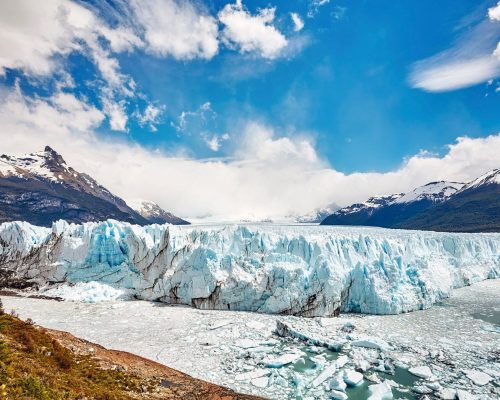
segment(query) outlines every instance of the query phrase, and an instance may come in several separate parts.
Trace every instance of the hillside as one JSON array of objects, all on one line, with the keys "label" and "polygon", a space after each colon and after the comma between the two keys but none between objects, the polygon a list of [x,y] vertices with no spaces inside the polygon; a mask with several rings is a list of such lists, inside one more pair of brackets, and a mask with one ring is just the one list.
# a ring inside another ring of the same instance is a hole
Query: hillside
[{"label": "hillside", "polygon": [[0,313],[0,398],[7,400],[32,399],[43,400],[63,399],[114,400],[124,399],[206,400],[258,400],[256,396],[241,395],[225,388],[202,381],[149,360],[124,352],[109,350],[89,342],[84,341],[64,332],[48,330],[35,325],[30,321],[24,322],[13,315],[5,314],[2,309]]}]

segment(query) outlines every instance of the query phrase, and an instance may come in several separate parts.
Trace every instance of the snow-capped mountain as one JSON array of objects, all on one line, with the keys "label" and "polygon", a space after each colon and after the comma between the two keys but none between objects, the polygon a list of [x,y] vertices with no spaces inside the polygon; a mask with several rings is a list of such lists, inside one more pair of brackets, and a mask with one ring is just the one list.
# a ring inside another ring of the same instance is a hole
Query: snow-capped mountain
[{"label": "snow-capped mountain", "polygon": [[405,194],[402,193],[385,196],[379,196],[371,197],[366,201],[362,203],[356,203],[352,205],[337,210],[334,214],[343,216],[350,215],[358,213],[362,213],[368,216],[372,215],[375,210],[393,203],[396,200]]},{"label": "snow-capped mountain", "polygon": [[437,182],[432,182],[417,188],[399,197],[392,202],[392,204],[397,204],[410,203],[423,200],[429,200],[435,203],[442,202],[459,190],[465,185],[464,183],[454,182],[441,181]]},{"label": "snow-capped mountain", "polygon": [[126,203],[144,218],[153,223],[162,224],[167,223],[179,225],[185,225],[190,223],[182,219],[163,209],[156,203],[151,201],[143,200],[131,200]]},{"label": "snow-capped mountain", "polygon": [[294,222],[301,223],[319,223],[327,217],[336,211],[341,208],[337,205],[333,203],[323,208],[317,208],[306,214],[300,215],[293,215],[288,218],[292,219]]},{"label": "snow-capped mountain", "polygon": [[500,185],[500,169],[495,169],[488,172],[479,177],[465,185],[461,188],[460,192],[464,192],[471,189],[475,189],[479,188],[483,186],[494,185]]},{"label": "snow-capped mountain", "polygon": [[371,198],[364,203],[356,204],[338,210],[323,221],[322,225],[360,225],[415,229],[453,231],[500,231],[500,197],[497,193],[500,189],[500,170],[496,169],[466,184],[457,182],[448,182],[444,181],[434,182],[419,187],[407,193],[388,196]]},{"label": "snow-capped mountain", "polygon": [[4,155],[0,156],[0,222],[16,220],[23,220],[39,225],[46,226],[59,219],[77,223],[89,221],[105,220],[110,218],[144,225],[151,223],[134,210],[122,199],[114,195],[90,176],[79,172],[68,166],[63,157],[48,146],[42,151],[33,153],[20,157]]},{"label": "snow-capped mountain", "polygon": [[418,214],[396,226],[403,228],[474,232],[500,232],[500,169],[495,169],[468,183],[446,200],[430,208],[424,213]]}]

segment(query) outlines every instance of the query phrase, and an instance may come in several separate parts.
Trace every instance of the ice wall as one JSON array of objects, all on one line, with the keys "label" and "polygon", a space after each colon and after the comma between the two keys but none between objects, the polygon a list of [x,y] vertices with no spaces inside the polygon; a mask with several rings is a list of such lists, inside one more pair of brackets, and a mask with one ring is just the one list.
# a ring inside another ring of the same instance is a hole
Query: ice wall
[{"label": "ice wall", "polygon": [[281,225],[272,224],[191,226],[154,225],[143,227],[110,220],[106,222],[77,225],[59,221],[51,229],[34,227],[26,223],[13,222],[0,225],[0,272],[7,272],[18,279],[27,279],[42,287],[63,282],[102,282],[134,294],[137,298],[189,305],[200,308],[242,310],[310,316],[329,316],[341,311],[350,311],[381,314],[397,313],[426,308],[448,295],[452,289],[485,279],[500,277],[500,234],[460,234],[349,227]]}]

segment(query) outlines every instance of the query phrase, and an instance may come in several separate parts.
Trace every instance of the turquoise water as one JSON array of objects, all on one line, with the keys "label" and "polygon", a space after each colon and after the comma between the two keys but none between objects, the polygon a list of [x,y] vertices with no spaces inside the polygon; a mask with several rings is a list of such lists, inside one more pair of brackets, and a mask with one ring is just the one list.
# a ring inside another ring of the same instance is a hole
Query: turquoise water
[{"label": "turquoise water", "polygon": [[[297,345],[298,348],[307,355],[288,367],[292,371],[301,375],[308,381],[318,374],[321,370],[314,361],[314,358],[320,355],[329,362],[338,358],[342,354],[319,347],[316,351],[311,351],[310,347],[306,345]],[[393,393],[394,399],[400,399],[417,400],[418,397],[411,393],[410,389],[419,379],[403,368],[395,367],[394,374],[379,372],[375,372],[381,380],[388,379],[392,380],[402,386],[402,390],[393,388]],[[369,392],[368,387],[374,383],[365,379],[361,385],[354,387],[347,387],[346,392],[350,400],[366,400],[369,396]],[[303,399],[300,396],[295,398],[297,400]],[[367,373],[369,374],[375,371],[371,371]],[[327,394],[325,398],[329,398]]]},{"label": "turquoise water", "polygon": [[473,313],[471,314],[473,318],[482,320],[489,323],[500,326],[500,311],[498,310],[491,310],[487,312],[483,312]]}]

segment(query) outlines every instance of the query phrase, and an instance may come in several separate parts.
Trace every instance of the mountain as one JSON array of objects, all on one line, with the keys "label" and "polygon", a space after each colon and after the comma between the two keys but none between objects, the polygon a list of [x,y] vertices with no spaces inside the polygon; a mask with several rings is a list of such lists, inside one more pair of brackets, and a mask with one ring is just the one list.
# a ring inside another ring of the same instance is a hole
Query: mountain
[{"label": "mountain", "polygon": [[322,221],[322,225],[360,225],[410,229],[471,232],[486,231],[500,231],[500,170],[496,169],[485,174],[469,183],[448,182],[444,181],[430,183],[405,194],[371,198],[365,203],[356,204],[340,209]]},{"label": "mountain", "polygon": [[141,200],[136,200],[132,201],[128,201],[127,204],[144,218],[151,223],[163,224],[168,223],[178,225],[184,225],[191,224],[187,221],[182,219],[163,209],[157,204],[151,201]]},{"label": "mountain", "polygon": [[291,215],[289,218],[298,223],[319,223],[340,208],[340,207],[333,203],[323,208],[317,208],[310,212],[306,214],[295,216]]},{"label": "mountain", "polygon": [[376,211],[389,205],[395,200],[403,195],[402,193],[400,194],[395,194],[387,196],[383,196],[371,197],[366,201],[362,203],[357,203],[340,209],[322,221],[321,224],[326,225],[364,225],[364,222],[369,220]]},{"label": "mountain", "polygon": [[470,182],[464,186],[445,201],[436,205],[425,212],[412,217],[394,226],[398,228],[431,230],[442,231],[469,232],[500,232],[500,169],[495,169]]},{"label": "mountain", "polygon": [[19,220],[27,221],[36,225],[49,226],[55,221],[59,219],[77,223],[110,219],[114,219],[142,225],[151,223],[126,204],[124,200],[116,196],[95,181],[91,176],[79,172],[68,166],[62,156],[48,146],[42,151],[19,157],[4,155],[0,156],[0,222]]}]

